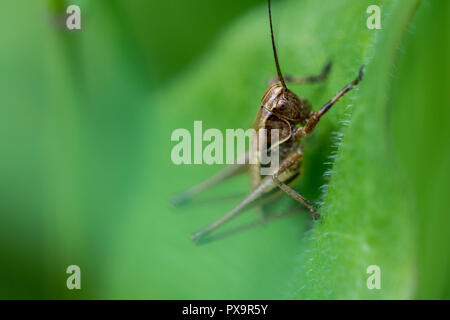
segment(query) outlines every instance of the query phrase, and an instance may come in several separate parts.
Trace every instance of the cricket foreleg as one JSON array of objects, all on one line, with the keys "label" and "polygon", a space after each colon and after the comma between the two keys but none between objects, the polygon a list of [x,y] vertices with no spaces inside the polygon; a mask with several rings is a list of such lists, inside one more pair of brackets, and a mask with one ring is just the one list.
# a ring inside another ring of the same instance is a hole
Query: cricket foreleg
[{"label": "cricket foreleg", "polygon": [[309,209],[314,219],[317,220],[320,218],[320,215],[314,207],[312,203],[310,202],[296,191],[287,185],[282,182],[275,175],[271,177],[273,177],[273,181],[277,184],[279,188],[291,197],[299,202]]},{"label": "cricket foreleg", "polygon": [[[320,74],[316,75],[308,76],[295,76],[285,75],[284,78],[285,82],[303,84],[316,83],[325,80],[331,70],[332,64],[331,62],[328,62],[323,68]],[[278,77],[274,77],[269,80],[269,86],[278,81]]]},{"label": "cricket foreleg", "polygon": [[310,201],[309,201],[304,197],[285,183],[278,178],[282,176],[287,172],[287,173],[298,170],[300,164],[303,158],[303,154],[300,149],[292,151],[290,155],[281,163],[279,169],[272,175],[272,179],[275,184],[283,191],[291,197],[299,202],[309,209],[314,219],[317,220],[320,218],[320,215]]},{"label": "cricket foreleg", "polygon": [[364,64],[360,69],[357,77],[354,81],[347,85],[341,90],[329,101],[325,105],[321,107],[319,111],[311,111],[309,120],[307,122],[304,126],[298,128],[294,134],[294,139],[300,139],[308,135],[312,132],[319,121],[324,114],[342,97],[348,92],[356,86],[362,80]]},{"label": "cricket foreleg", "polygon": [[223,169],[213,176],[206,180],[177,195],[172,198],[171,203],[175,205],[180,205],[185,203],[193,197],[201,192],[214,186],[227,179],[237,175],[243,173],[248,170],[248,162],[249,152],[247,152],[241,156],[237,159],[236,164],[231,165]]}]

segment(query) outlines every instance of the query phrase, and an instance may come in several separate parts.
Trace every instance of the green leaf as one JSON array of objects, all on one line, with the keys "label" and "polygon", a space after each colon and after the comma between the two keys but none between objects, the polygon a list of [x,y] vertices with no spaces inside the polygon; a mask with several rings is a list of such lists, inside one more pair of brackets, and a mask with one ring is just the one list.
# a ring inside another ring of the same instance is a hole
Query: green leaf
[{"label": "green leaf", "polygon": [[[222,215],[239,200],[188,208],[181,211],[168,210],[166,203],[172,194],[206,178],[220,168],[204,166],[176,166],[171,163],[169,137],[175,128],[193,129],[193,120],[203,120],[203,128],[245,128],[251,125],[267,80],[275,71],[269,39],[266,7],[256,10],[231,27],[211,52],[152,99],[148,104],[156,104],[148,118],[151,129],[148,136],[152,142],[148,156],[150,165],[128,227],[124,234],[136,233],[132,238],[120,242],[119,246],[126,254],[117,256],[113,277],[127,279],[114,287],[115,297],[129,296],[159,298],[409,298],[421,296],[422,281],[431,279],[429,264],[423,260],[431,246],[420,243],[422,212],[417,203],[427,203],[419,188],[421,180],[411,181],[409,169],[426,169],[425,159],[412,158],[416,164],[406,169],[402,160],[407,159],[398,144],[414,145],[415,141],[399,140],[404,130],[412,131],[413,125],[404,118],[395,123],[400,107],[410,93],[411,70],[397,68],[410,52],[401,54],[404,47],[419,47],[426,38],[414,36],[417,31],[430,32],[432,12],[441,10],[435,2],[419,7],[419,1],[290,1],[275,7],[273,11],[282,10],[276,17],[277,40],[282,68],[288,74],[315,74],[331,58],[335,65],[325,84],[291,87],[299,94],[308,98],[317,109],[356,76],[361,63],[367,65],[365,78],[360,87],[343,98],[318,126],[317,131],[306,143],[305,176],[296,188],[304,195],[316,201],[322,199],[318,188],[327,182],[324,178],[327,156],[332,155],[331,174],[321,209],[324,218],[305,233],[305,221],[302,216],[293,217],[202,247],[195,247],[188,239],[189,234]],[[366,7],[376,3],[382,7],[382,30],[366,29]],[[377,265],[381,268],[382,290],[369,290],[366,285],[368,265]],[[211,191],[211,195],[229,194],[247,188],[242,178]],[[409,65],[431,63],[425,53]],[[441,291],[424,292],[444,298],[448,285],[442,285]],[[238,224],[256,217],[254,211],[239,219]],[[433,42],[433,54],[446,59]],[[143,282],[150,286],[129,292]],[[337,132],[334,146],[330,145],[333,130]],[[394,79],[401,81],[402,85],[397,91]],[[425,86],[434,86],[436,82],[429,79]],[[436,240],[448,237],[442,233]],[[415,110],[421,110],[422,105],[415,105]],[[411,29],[415,22],[417,30]]]},{"label": "green leaf", "polygon": [[[1,29],[0,70],[1,127],[0,276],[4,297],[54,298],[208,298],[292,299],[337,298],[450,298],[450,237],[446,198],[450,185],[450,162],[448,109],[450,6],[449,1],[292,0],[273,2],[275,32],[282,70],[286,74],[317,74],[329,59],[334,66],[327,80],[322,84],[289,86],[294,92],[309,99],[316,110],[356,76],[361,64],[367,64],[363,82],[335,105],[305,142],[304,176],[294,189],[319,205],[324,219],[311,225],[304,212],[203,246],[195,246],[188,236],[228,212],[240,199],[225,196],[248,191],[249,183],[244,175],[206,192],[203,198],[226,197],[222,200],[178,209],[169,206],[170,197],[215,173],[223,166],[175,166],[171,160],[171,133],[178,128],[193,129],[194,120],[203,120],[203,128],[250,128],[270,78],[275,72],[265,4],[244,15],[229,27],[225,23],[240,7],[230,2],[228,9],[201,20],[210,10],[185,4],[172,21],[169,13],[156,10],[158,17],[146,16],[153,4],[137,5],[122,1],[81,2],[84,22],[82,32],[69,33],[59,27],[67,0],[36,3],[2,2],[1,20],[11,27]],[[82,292],[69,292],[65,286],[67,265],[80,264],[82,271]],[[382,30],[368,30],[366,7],[376,4],[382,8]],[[381,267],[381,290],[369,290],[366,285],[368,265]],[[259,217],[254,209],[234,220],[231,225],[240,225]],[[227,27],[210,50],[199,55],[220,26]],[[194,19],[197,38],[190,42],[186,19]],[[273,210],[278,212],[295,203],[286,196]],[[178,69],[196,57],[196,61],[182,72]],[[212,27],[200,34],[203,23]]]},{"label": "green leaf", "polygon": [[[299,298],[436,298],[448,298],[449,234],[445,231],[450,222],[446,210],[444,190],[448,190],[449,149],[445,142],[449,132],[444,123],[448,116],[448,97],[442,94],[448,81],[448,46],[443,48],[440,39],[448,39],[448,4],[443,2],[426,2],[419,7],[419,2],[392,2],[383,7],[385,33],[380,34],[367,62],[367,72],[347,128],[339,147],[323,208],[324,221],[315,228],[309,239],[309,247],[298,272],[299,282],[305,285],[293,295]],[[373,264],[380,266],[382,277],[382,290],[367,290],[365,268]]]}]

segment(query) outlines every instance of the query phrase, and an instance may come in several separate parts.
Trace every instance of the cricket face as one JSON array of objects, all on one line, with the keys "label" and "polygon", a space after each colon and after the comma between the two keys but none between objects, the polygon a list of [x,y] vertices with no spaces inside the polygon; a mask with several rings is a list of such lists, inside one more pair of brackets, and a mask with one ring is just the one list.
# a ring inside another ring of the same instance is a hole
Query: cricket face
[{"label": "cricket face", "polygon": [[277,82],[270,87],[266,92],[261,100],[262,106],[280,118],[291,122],[296,124],[298,123],[303,124],[309,116],[310,109],[305,105],[304,105],[297,95],[288,89],[282,86],[281,82]]}]

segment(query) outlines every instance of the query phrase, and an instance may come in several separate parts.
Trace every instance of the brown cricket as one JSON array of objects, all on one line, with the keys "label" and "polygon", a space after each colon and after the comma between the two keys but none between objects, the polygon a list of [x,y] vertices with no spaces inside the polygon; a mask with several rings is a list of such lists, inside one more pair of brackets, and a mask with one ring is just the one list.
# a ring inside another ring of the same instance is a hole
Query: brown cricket
[{"label": "brown cricket", "polygon": [[[311,134],[322,116],[343,96],[360,82],[363,76],[363,65],[360,69],[359,73],[355,80],[348,84],[317,111],[313,111],[308,100],[295,94],[286,86],[286,82],[295,83],[313,83],[323,81],[327,76],[331,68],[331,63],[327,64],[322,70],[320,74],[315,76],[289,76],[283,77],[278,59],[272,23],[271,6],[272,1],[268,0],[268,9],[271,39],[273,52],[277,73],[277,78],[271,80],[271,85],[264,94],[253,126],[257,133],[262,129],[266,129],[268,133],[273,129],[279,129],[279,138],[276,142],[279,148],[280,166],[271,175],[261,176],[260,172],[261,164],[256,160],[255,164],[248,164],[250,156],[259,158],[257,146],[257,152],[252,154],[248,152],[241,156],[246,158],[245,164],[235,164],[227,167],[209,179],[176,196],[173,200],[173,204],[180,204],[185,202],[201,192],[227,179],[243,172],[249,171],[251,183],[251,192],[235,207],[219,219],[190,236],[197,243],[219,238],[210,236],[212,232],[239,214],[255,206],[261,206],[265,202],[275,198],[284,192],[303,205],[311,212],[313,219],[319,219],[320,215],[312,203],[292,188],[291,185],[300,177],[303,155],[303,149],[301,139]],[[270,221],[286,215],[285,213],[269,217],[262,211],[262,223]],[[269,147],[274,143],[269,134],[266,141]],[[251,225],[260,224],[258,222]]]}]

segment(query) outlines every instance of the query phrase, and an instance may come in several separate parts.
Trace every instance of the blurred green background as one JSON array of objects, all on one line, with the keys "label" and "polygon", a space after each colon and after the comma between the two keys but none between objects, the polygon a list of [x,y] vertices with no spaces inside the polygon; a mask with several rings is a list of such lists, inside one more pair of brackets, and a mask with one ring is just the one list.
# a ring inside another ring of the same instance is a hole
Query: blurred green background
[{"label": "blurred green background", "polygon": [[[171,133],[176,128],[193,129],[193,120],[203,120],[203,128],[246,128],[251,126],[269,77],[274,74],[265,0],[225,1],[61,0],[44,1],[2,0],[0,10],[0,298],[77,299],[103,298],[196,299],[232,298],[275,299],[353,298],[450,299],[450,217],[446,198],[450,186],[449,109],[450,4],[447,0],[419,1],[286,0],[274,2],[275,27],[282,69],[289,74],[316,74],[329,58],[335,63],[326,83],[307,86],[292,85],[292,90],[310,99],[316,109],[354,77],[361,64],[367,64],[365,79],[359,88],[341,100],[306,142],[305,176],[296,188],[321,205],[324,219],[310,227],[305,215],[297,215],[203,246],[195,246],[187,236],[228,211],[240,198],[228,199],[176,209],[169,205],[170,197],[218,171],[221,166],[176,166],[170,161]],[[210,198],[247,191],[248,182],[244,176],[209,191]],[[82,12],[82,30],[65,30],[65,8],[70,4],[79,4]],[[73,264],[81,266],[82,290],[66,289],[66,267]],[[377,3],[382,9],[382,30],[366,29],[367,7]],[[367,265],[378,264],[382,271],[382,290],[367,290]],[[254,211],[233,222],[237,225],[257,217]],[[293,202],[283,199],[279,209]]]}]

